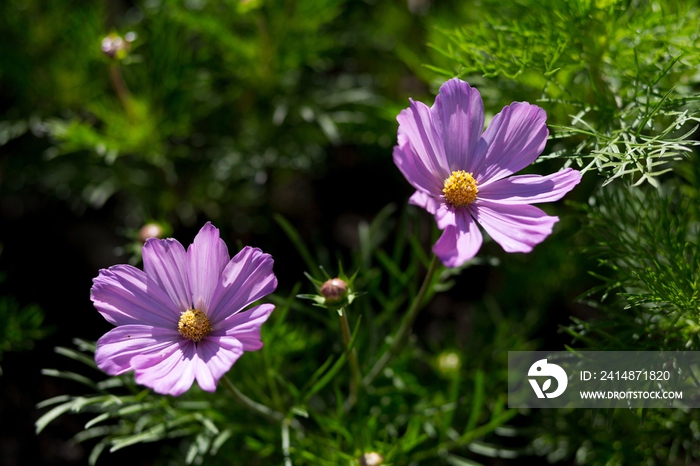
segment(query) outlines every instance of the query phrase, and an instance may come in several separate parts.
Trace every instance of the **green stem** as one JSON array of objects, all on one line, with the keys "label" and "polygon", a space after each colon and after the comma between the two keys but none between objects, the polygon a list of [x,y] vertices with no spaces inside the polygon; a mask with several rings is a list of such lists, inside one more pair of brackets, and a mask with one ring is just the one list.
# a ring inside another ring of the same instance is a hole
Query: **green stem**
[{"label": "green stem", "polygon": [[120,68],[117,63],[111,63],[109,67],[109,75],[116,94],[123,108],[128,115],[132,115],[133,111],[131,95],[122,76]]},{"label": "green stem", "polygon": [[[350,393],[345,405],[345,411],[349,410],[354,404],[357,398],[358,387],[361,382],[362,377],[357,355],[356,349],[352,348],[349,355],[351,374]],[[345,308],[340,308],[340,318],[343,338],[346,346],[349,348],[351,339],[351,333],[347,313]]]},{"label": "green stem", "polygon": [[226,387],[233,395],[240,402],[249,409],[275,422],[281,422],[285,420],[285,416],[283,414],[268,407],[252,400],[246,396],[236,388],[234,384],[229,380],[227,376],[225,376],[221,379]]},{"label": "green stem", "polygon": [[390,346],[375,364],[367,375],[363,378],[363,386],[368,387],[382,371],[398,350],[407,336],[422,306],[422,302],[434,275],[438,267],[439,261],[437,256],[433,255],[433,257],[418,294],[412,303],[408,311],[405,315],[400,327],[394,337]]}]

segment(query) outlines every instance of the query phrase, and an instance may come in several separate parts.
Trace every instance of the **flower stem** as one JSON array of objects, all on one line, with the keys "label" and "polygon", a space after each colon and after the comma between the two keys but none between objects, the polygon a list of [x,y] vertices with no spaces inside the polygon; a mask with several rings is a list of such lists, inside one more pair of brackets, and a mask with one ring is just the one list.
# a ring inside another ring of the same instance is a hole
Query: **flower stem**
[{"label": "flower stem", "polygon": [[112,63],[109,67],[109,74],[113,87],[122,106],[127,114],[131,115],[133,111],[131,95],[122,76],[118,63]]},{"label": "flower stem", "polygon": [[281,413],[270,408],[262,404],[256,402],[250,399],[237,389],[233,383],[229,380],[227,376],[225,376],[221,379],[226,387],[233,395],[240,402],[249,409],[275,422],[281,422],[285,420],[285,416]]},{"label": "flower stem", "polygon": [[417,296],[413,301],[410,308],[404,317],[400,327],[396,333],[389,348],[383,354],[363,380],[363,384],[365,387],[369,386],[385,367],[398,350],[409,332],[422,306],[424,297],[428,289],[439,263],[438,257],[434,255]]},{"label": "flower stem", "polygon": [[[351,370],[351,375],[350,392],[349,397],[345,404],[345,411],[349,410],[354,404],[357,398],[358,387],[361,383],[362,377],[357,355],[356,349],[352,348],[349,355],[349,359]],[[346,310],[345,308],[340,308],[340,319],[343,337],[346,347],[349,347],[351,339],[351,335],[349,323]]]}]

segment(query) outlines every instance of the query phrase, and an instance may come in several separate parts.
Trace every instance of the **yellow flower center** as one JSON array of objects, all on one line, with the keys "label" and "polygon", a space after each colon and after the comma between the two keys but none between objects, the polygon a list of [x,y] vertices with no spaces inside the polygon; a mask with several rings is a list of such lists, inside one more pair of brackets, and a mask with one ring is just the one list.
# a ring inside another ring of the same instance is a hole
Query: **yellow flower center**
[{"label": "yellow flower center", "polygon": [[182,313],[178,325],[178,331],[182,336],[195,342],[199,342],[213,330],[210,324],[208,317],[201,311],[197,309],[191,309]]},{"label": "yellow flower center", "polygon": [[443,191],[446,201],[456,207],[464,207],[469,205],[476,199],[478,191],[476,180],[473,177],[473,173],[463,171],[463,169],[458,171],[453,171],[450,177],[445,181]]}]

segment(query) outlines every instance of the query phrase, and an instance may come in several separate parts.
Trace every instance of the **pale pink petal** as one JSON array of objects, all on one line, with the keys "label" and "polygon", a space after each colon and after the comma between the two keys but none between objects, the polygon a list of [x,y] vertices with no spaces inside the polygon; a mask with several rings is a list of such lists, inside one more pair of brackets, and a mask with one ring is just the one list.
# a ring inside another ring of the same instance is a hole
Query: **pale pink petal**
[{"label": "pale pink petal", "polygon": [[569,168],[547,176],[535,175],[527,175],[513,176],[493,182],[479,189],[479,198],[504,204],[527,204],[557,201],[581,181],[581,175],[579,171]]},{"label": "pale pink petal", "polygon": [[246,246],[226,265],[212,299],[209,317],[214,328],[218,328],[216,323],[238,312],[253,302],[274,291],[277,286],[277,280],[273,272],[274,261],[270,255],[264,253],[259,249]]},{"label": "pale pink petal", "polygon": [[423,163],[420,157],[416,155],[409,143],[395,146],[393,150],[393,159],[396,165],[410,184],[418,190],[434,196],[438,196],[442,194],[445,178],[432,173]]},{"label": "pale pink petal", "polygon": [[111,375],[120,375],[133,369],[131,362],[132,357],[142,354],[158,352],[172,345],[173,341],[179,336],[176,330],[163,329],[146,325],[122,325],[113,329],[104,335],[98,340],[95,355],[95,361],[100,369]]},{"label": "pale pink petal", "polygon": [[[194,374],[198,384],[201,389],[208,392],[215,392],[218,383],[218,379],[214,379],[210,369],[197,353],[194,362]],[[198,352],[200,351],[199,345],[197,348]]]},{"label": "pale pink petal", "polygon": [[263,304],[246,311],[235,314],[220,322],[220,329],[215,329],[211,336],[229,336],[234,337],[242,343],[243,350],[248,351],[253,351],[258,350],[263,347],[260,337],[260,332],[262,324],[267,320],[274,309],[274,305],[268,304]]},{"label": "pale pink petal", "polygon": [[443,202],[436,211],[434,215],[439,229],[443,230],[449,226],[457,226],[456,212],[457,210],[453,205]]},{"label": "pale pink petal", "polygon": [[190,288],[192,293],[191,300],[194,307],[208,314],[211,300],[220,277],[226,265],[230,260],[226,245],[220,237],[219,230],[208,221],[201,229],[187,251],[188,276]]},{"label": "pale pink petal", "polygon": [[180,310],[184,311],[191,308],[192,304],[187,274],[187,257],[184,248],[176,239],[162,239],[149,238],[142,248],[142,252],[145,274],[152,280],[166,293]]},{"label": "pale pink petal", "polygon": [[470,207],[473,215],[494,241],[501,245],[506,252],[529,252],[538,244],[551,234],[553,226],[559,219],[554,216],[548,216],[543,210],[531,205],[510,205],[487,201],[478,201]]},{"label": "pale pink petal", "polygon": [[450,175],[449,165],[445,153],[444,143],[442,137],[440,120],[434,121],[431,109],[421,102],[416,102],[409,98],[410,104],[409,108],[402,110],[397,117],[399,124],[397,139],[399,146],[409,145],[414,155],[418,157],[429,172],[433,174],[436,178],[444,180]]},{"label": "pale pink petal", "polygon": [[473,157],[484,126],[484,115],[483,102],[478,91],[465,82],[455,78],[444,83],[440,88],[439,93],[431,110],[433,115],[432,121],[438,128],[444,142],[446,160],[450,171],[465,170]]},{"label": "pale pink petal", "polygon": [[433,247],[433,251],[447,268],[457,267],[472,259],[478,252],[483,242],[483,238],[475,221],[464,209],[460,209],[456,214],[457,226],[448,226]]},{"label": "pale pink petal", "polygon": [[414,194],[410,197],[408,203],[414,205],[424,208],[425,210],[434,215],[437,210],[440,206],[441,202],[437,199],[432,196],[427,194],[420,190],[416,190]]},{"label": "pale pink petal", "polygon": [[549,132],[546,126],[546,114],[544,110],[537,106],[524,102],[515,102],[505,108],[493,118],[483,135],[476,150],[475,157],[469,161],[467,171],[473,173],[481,189],[486,183],[498,180],[518,171],[531,164],[543,152]]},{"label": "pale pink petal", "polygon": [[91,293],[91,299],[97,309],[107,321],[115,325],[136,324],[147,324],[166,328],[170,328],[178,323],[180,312],[175,305],[164,292],[153,281],[149,281],[145,273],[138,269],[129,265],[119,265],[100,270],[98,277],[94,278]]},{"label": "pale pink petal", "polygon": [[133,357],[131,362],[135,370],[135,378],[136,382],[151,388],[157,393],[178,396],[187,391],[191,386],[194,380],[194,372],[196,353],[195,343],[183,338],[173,341],[171,345],[157,352],[146,353]]},{"label": "pale pink petal", "polygon": [[242,343],[233,337],[221,336],[214,336],[210,335],[200,342],[197,347],[197,352],[199,359],[205,364],[199,366],[196,374],[198,383],[203,390],[211,392],[215,391],[219,379],[227,373],[238,359],[244,352]]}]

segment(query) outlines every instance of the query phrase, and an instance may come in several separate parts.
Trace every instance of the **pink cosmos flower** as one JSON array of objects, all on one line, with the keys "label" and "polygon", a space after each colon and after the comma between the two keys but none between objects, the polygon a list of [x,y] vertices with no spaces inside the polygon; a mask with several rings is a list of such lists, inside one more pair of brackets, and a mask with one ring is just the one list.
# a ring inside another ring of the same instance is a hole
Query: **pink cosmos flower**
[{"label": "pink cosmos flower", "polygon": [[136,382],[148,386],[158,393],[177,396],[189,390],[195,378],[202,390],[214,392],[219,380],[245,351],[261,349],[260,328],[274,309],[273,305],[263,304],[242,312],[245,307],[275,290],[278,281],[273,273],[273,259],[259,249],[246,247],[231,259],[217,228],[207,222],[187,250],[175,239],[148,239],[143,247],[144,272],[129,265],[118,265],[101,270],[93,282],[91,298],[95,306],[107,321],[117,326],[99,339],[95,356],[98,367],[111,375],[120,375],[134,369]]},{"label": "pink cosmos flower", "polygon": [[533,175],[509,176],[531,164],[543,152],[548,134],[545,110],[525,102],[514,102],[497,114],[483,133],[484,118],[483,103],[479,92],[467,83],[455,78],[442,85],[432,108],[410,99],[411,105],[399,114],[398,144],[393,151],[394,162],[415,190],[408,203],[422,207],[435,216],[439,228],[444,231],[432,249],[446,267],[456,267],[473,258],[481,247],[482,237],[477,221],[506,252],[529,252],[552,232],[552,227],[559,219],[530,204],[557,201],[582,179],[578,171],[569,168],[547,176]]}]

